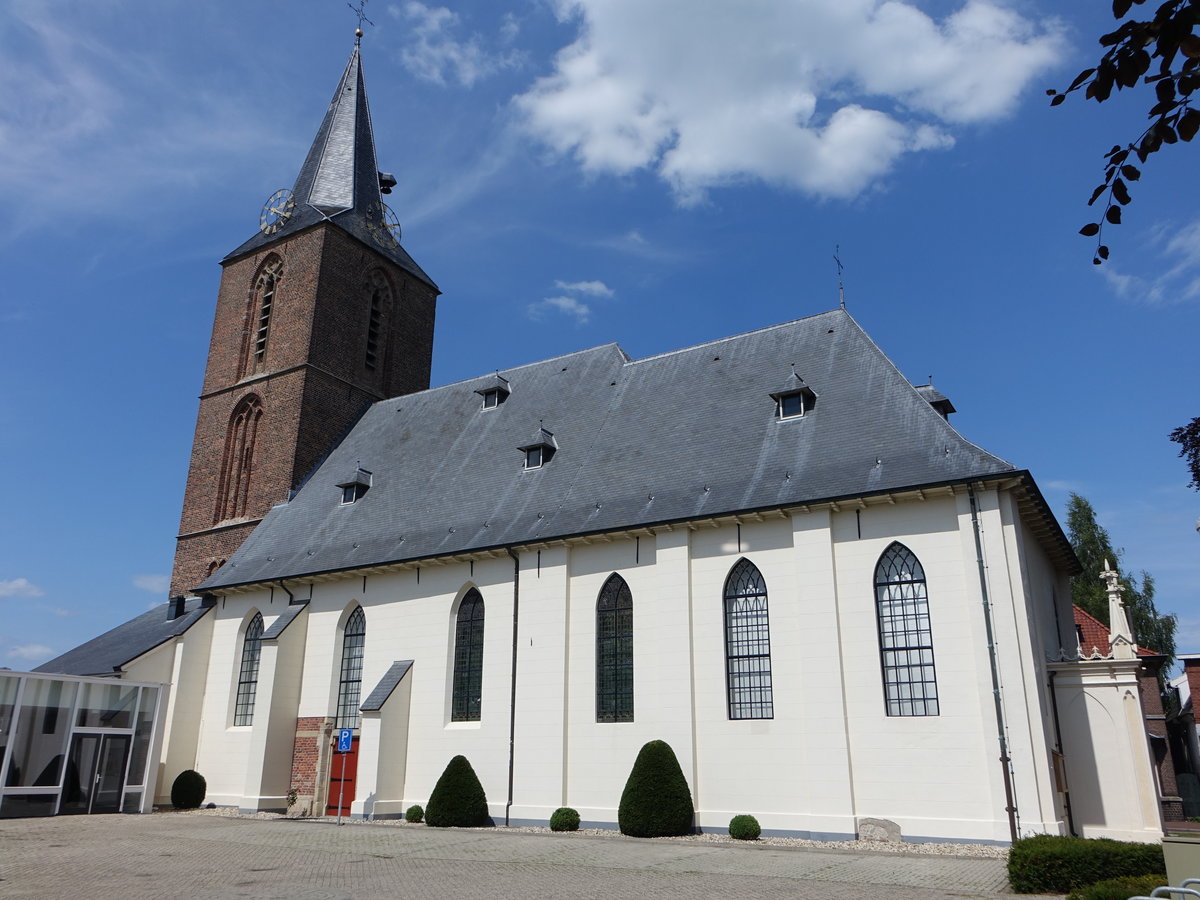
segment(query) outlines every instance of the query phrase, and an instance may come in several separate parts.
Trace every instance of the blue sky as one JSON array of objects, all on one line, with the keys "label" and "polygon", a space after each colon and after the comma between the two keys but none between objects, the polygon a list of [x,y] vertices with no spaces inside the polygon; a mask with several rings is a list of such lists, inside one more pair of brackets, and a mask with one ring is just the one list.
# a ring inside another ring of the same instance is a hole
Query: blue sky
[{"label": "blue sky", "polygon": [[[1195,213],[1195,148],[1168,148],[1147,167],[1122,226],[1111,230],[1112,265],[1095,269],[1088,240],[1078,236],[1105,150],[1140,133],[1146,103],[1127,98],[1049,108],[1044,89],[1065,86],[1095,54],[1095,37],[1110,26],[1106,4],[1059,4],[1041,0],[660,0],[548,0],[430,3],[371,0],[363,55],[381,166],[400,180],[389,201],[403,225],[405,246],[442,288],[432,377],[435,385],[615,340],[634,356],[649,355],[831,309],[839,299],[833,249],[840,244],[848,309],[914,383],[932,378],[961,411],[951,421],[970,439],[1031,472],[1060,514],[1070,489],[1089,497],[1130,567],[1156,576],[1159,608],[1180,615],[1180,651],[1200,650],[1200,503],[1167,432],[1199,414],[1200,222]],[[250,3],[9,0],[0,23],[0,498],[0,665],[28,669],[164,599],[222,257],[255,232],[262,200],[293,180],[351,50],[355,18],[343,0],[260,0]]]}]

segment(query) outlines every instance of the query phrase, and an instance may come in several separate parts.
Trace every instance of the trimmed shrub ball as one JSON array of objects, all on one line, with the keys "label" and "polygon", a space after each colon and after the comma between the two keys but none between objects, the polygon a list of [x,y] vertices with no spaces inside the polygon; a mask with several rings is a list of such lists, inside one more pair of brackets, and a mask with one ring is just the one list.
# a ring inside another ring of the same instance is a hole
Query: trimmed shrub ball
[{"label": "trimmed shrub ball", "polygon": [[197,772],[190,769],[180,773],[173,782],[171,790],[171,801],[174,809],[196,809],[200,807],[206,795],[206,780]]},{"label": "trimmed shrub ball", "polygon": [[735,815],[731,820],[729,826],[729,834],[733,839],[752,841],[758,839],[761,833],[761,828],[757,820],[753,815]]},{"label": "trimmed shrub ball", "polygon": [[549,822],[552,831],[574,831],[578,830],[580,823],[580,818],[579,814],[575,809],[563,807],[556,810],[551,816]]},{"label": "trimmed shrub ball", "polygon": [[619,830],[624,834],[637,837],[652,837],[685,835],[693,832],[694,806],[688,785],[674,752],[665,741],[655,740],[644,745],[637,756],[621,798],[618,813]]},{"label": "trimmed shrub ball", "polygon": [[424,809],[419,805],[413,805],[408,808],[405,813],[405,820],[410,823],[420,823],[424,817]]},{"label": "trimmed shrub ball", "polygon": [[463,755],[456,755],[448,764],[430,796],[425,813],[426,824],[436,827],[472,827],[489,826],[493,824],[489,814],[485,793],[471,765]]}]

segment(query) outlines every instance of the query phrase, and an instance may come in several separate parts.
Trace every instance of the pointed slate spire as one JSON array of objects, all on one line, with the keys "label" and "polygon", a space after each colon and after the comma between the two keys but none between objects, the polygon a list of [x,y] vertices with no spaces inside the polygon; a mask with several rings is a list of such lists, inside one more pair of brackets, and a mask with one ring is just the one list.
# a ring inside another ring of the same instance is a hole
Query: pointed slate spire
[{"label": "pointed slate spire", "polygon": [[[268,233],[261,231],[226,257],[226,262],[325,221],[338,226],[436,289],[435,284],[400,245],[398,232],[391,229],[385,219],[380,187],[382,175],[378,170],[373,129],[368,105],[359,46],[357,41],[291,191],[294,204],[291,215]],[[390,185],[396,181],[388,175]]]},{"label": "pointed slate spire", "polygon": [[352,208],[365,213],[380,209],[381,200],[372,126],[367,101],[359,48],[357,42],[293,188],[296,204],[308,204],[329,217]]}]

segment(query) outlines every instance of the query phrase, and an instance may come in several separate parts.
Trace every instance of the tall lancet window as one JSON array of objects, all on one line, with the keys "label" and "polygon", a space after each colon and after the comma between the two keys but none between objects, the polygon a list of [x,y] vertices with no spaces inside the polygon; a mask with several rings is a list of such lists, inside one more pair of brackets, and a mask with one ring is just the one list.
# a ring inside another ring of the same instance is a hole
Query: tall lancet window
[{"label": "tall lancet window", "polygon": [[245,630],[235,707],[234,726],[252,726],[259,669],[259,664],[264,623],[260,613],[256,613]]},{"label": "tall lancet window", "polygon": [[256,367],[262,364],[265,356],[270,329],[272,313],[279,284],[282,278],[283,268],[282,262],[277,256],[267,261],[261,270],[254,288],[254,295],[257,301],[256,318],[252,324],[253,350],[253,363]]},{"label": "tall lancet window", "polygon": [[481,717],[482,667],[484,628],[484,603],[479,591],[473,588],[462,598],[456,620],[455,644],[451,717],[453,721],[479,721]]},{"label": "tall lancet window", "polygon": [[361,607],[356,607],[347,620],[344,631],[343,638],[336,724],[337,729],[347,728],[356,729],[360,726],[360,701],[362,670],[365,639],[365,615]]},{"label": "tall lancet window", "polygon": [[367,292],[369,296],[367,334],[364,362],[367,368],[375,370],[384,352],[384,321],[385,311],[391,299],[391,290],[386,278],[380,270],[374,270],[368,282]]},{"label": "tall lancet window", "polygon": [[246,515],[250,485],[254,464],[254,454],[258,428],[264,411],[260,400],[256,395],[251,394],[239,401],[232,414],[227,432],[213,523]]},{"label": "tall lancet window", "polygon": [[732,569],[725,583],[724,598],[728,700],[729,719],[773,719],[773,702],[767,590],[762,575],[756,567],[743,557]]},{"label": "tall lancet window", "polygon": [[894,542],[884,552],[875,570],[875,587],[882,674],[886,711],[888,716],[915,716],[938,715],[939,709],[926,581],[922,566],[913,553],[901,543]]},{"label": "tall lancet window", "polygon": [[614,572],[606,581],[599,594],[596,610],[596,716],[598,722],[633,722],[634,701],[633,686],[634,679],[633,656],[633,603],[631,591],[623,578]]}]

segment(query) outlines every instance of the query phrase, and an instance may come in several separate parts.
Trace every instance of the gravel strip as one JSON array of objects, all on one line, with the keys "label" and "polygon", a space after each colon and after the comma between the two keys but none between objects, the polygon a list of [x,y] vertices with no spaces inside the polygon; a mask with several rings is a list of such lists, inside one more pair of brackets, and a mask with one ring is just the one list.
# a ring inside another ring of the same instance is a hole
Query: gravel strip
[{"label": "gravel strip", "polygon": [[[963,843],[920,843],[877,841],[849,841],[827,842],[785,837],[764,837],[752,842],[735,841],[726,834],[705,833],[676,837],[654,838],[648,840],[738,845],[745,844],[763,847],[800,847],[816,849],[915,855],[935,855],[984,858],[1007,859],[1010,848],[1003,846]],[[210,809],[182,810],[156,810],[155,814],[187,816],[214,816],[238,818],[269,819],[287,818],[281,814],[264,812],[243,814],[233,807],[219,807]],[[381,827],[418,828],[428,827],[421,823],[409,823],[401,819],[368,820],[344,818],[342,824]],[[610,829],[581,829],[574,832],[558,832],[553,834],[568,839],[573,835],[583,835],[624,838],[618,831]],[[549,828],[496,826],[488,829],[470,829],[519,833],[551,834]],[[336,816],[316,817],[317,821],[336,821]]]}]

